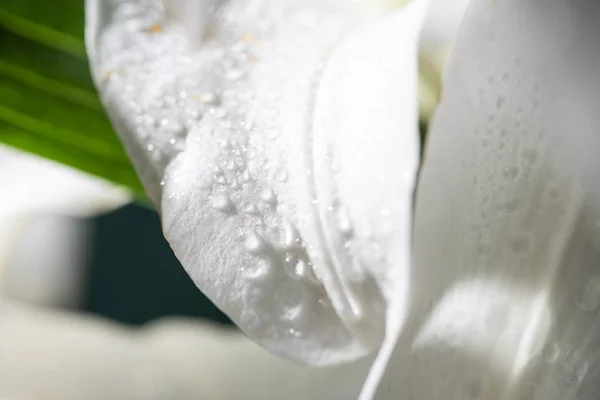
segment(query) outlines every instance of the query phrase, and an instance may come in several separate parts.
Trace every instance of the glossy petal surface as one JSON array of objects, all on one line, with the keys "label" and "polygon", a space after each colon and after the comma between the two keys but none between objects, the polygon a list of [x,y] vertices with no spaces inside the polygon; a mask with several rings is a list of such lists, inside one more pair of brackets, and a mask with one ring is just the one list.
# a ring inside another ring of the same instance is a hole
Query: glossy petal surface
[{"label": "glossy petal surface", "polygon": [[374,351],[401,326],[408,274],[408,244],[413,186],[418,161],[417,98],[417,41],[421,18],[415,22],[401,11],[390,12],[391,2],[268,0],[219,2],[209,18],[200,14],[203,41],[190,31],[190,22],[156,1],[89,2],[88,42],[93,68],[107,108],[132,157],[149,194],[161,211],[164,233],[195,283],[252,338],[276,353],[311,364],[328,364],[354,359]]},{"label": "glossy petal surface", "polygon": [[473,0],[447,73],[443,99],[433,122],[418,191],[415,222],[414,273],[411,281],[413,309],[376,399],[481,400],[591,400],[597,398],[600,366],[598,359],[600,288],[598,284],[600,195],[598,180],[600,139],[598,106],[600,57],[596,37],[600,8],[596,2],[556,0]]}]

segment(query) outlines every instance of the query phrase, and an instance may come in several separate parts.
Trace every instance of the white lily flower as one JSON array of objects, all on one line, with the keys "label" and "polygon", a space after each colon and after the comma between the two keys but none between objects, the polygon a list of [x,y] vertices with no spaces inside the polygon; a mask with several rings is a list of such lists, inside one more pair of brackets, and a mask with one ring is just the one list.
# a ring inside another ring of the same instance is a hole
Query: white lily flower
[{"label": "white lily flower", "polygon": [[[321,1],[277,0],[215,2],[202,20],[204,43],[197,44],[197,28],[173,8],[191,3],[151,1],[88,1],[88,42],[94,73],[108,110],[162,216],[164,233],[195,283],[251,337],[276,353],[312,364],[329,364],[355,359],[378,349],[387,330],[391,338],[403,319],[401,311],[405,307],[412,191],[418,162],[417,39],[428,1],[416,3],[404,10],[393,10],[393,2],[332,0]],[[390,84],[402,90],[389,91]]]},{"label": "white lily flower", "polygon": [[162,216],[164,232],[194,282],[252,338],[276,353],[318,366],[355,359],[380,349],[361,398],[437,400],[441,399],[594,399],[594,349],[598,334],[593,314],[600,305],[600,286],[594,266],[597,230],[595,133],[593,65],[599,61],[593,43],[593,21],[600,9],[587,3],[562,0],[473,0],[446,78],[444,97],[433,123],[419,188],[412,232],[412,195],[418,161],[417,128],[417,44],[429,1],[417,0],[397,11],[391,1],[293,0],[236,0],[208,2],[180,11],[189,1],[89,1],[88,41],[94,73],[108,110]]}]

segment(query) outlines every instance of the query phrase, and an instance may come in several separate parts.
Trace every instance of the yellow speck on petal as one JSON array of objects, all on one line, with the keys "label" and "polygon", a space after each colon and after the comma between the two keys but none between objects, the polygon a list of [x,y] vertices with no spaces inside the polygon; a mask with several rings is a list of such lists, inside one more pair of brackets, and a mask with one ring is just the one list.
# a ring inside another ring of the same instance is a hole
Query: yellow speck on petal
[{"label": "yellow speck on petal", "polygon": [[108,70],[104,71],[103,76],[103,80],[106,81],[110,81],[115,80],[118,76],[118,71],[114,70],[110,69],[112,70]]},{"label": "yellow speck on petal", "polygon": [[159,33],[163,32],[163,26],[160,24],[153,24],[150,29],[151,32],[154,33]]}]

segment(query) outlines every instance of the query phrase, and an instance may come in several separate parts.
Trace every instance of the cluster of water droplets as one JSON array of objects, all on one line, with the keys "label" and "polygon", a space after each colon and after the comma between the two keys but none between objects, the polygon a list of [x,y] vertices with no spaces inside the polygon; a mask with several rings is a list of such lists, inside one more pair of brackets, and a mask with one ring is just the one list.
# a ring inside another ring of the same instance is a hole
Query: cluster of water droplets
[{"label": "cluster of water droplets", "polygon": [[[522,60],[516,57],[511,70],[490,74],[487,80],[488,85],[478,90],[480,116],[482,120],[473,133],[474,137],[470,165],[463,166],[473,170],[476,163],[485,166],[476,172],[472,179],[474,190],[469,196],[478,200],[470,202],[477,208],[472,210],[477,217],[471,229],[471,236],[477,251],[484,261],[493,256],[507,251],[518,257],[527,256],[534,247],[535,238],[529,233],[529,228],[523,223],[512,223],[523,217],[522,210],[537,208],[536,212],[542,214],[551,209],[560,196],[560,189],[553,180],[554,175],[553,166],[542,165],[540,154],[547,151],[546,127],[540,124],[540,91],[539,84],[532,82],[523,82],[521,76]],[[546,175],[542,197],[535,199],[536,204],[527,204],[520,194],[529,185],[535,184],[538,174],[542,169]],[[494,247],[500,242],[490,239],[495,236],[494,229],[503,229],[503,221],[509,221],[512,226],[523,225],[520,229],[505,237],[503,247]],[[514,101],[521,98],[534,100],[526,103]],[[511,99],[510,108],[507,108],[507,98]]]},{"label": "cluster of water droplets", "polygon": [[[484,166],[473,175],[473,196],[477,201],[469,201],[478,208],[471,210],[477,215],[471,229],[471,239],[478,256],[477,263],[483,268],[490,267],[508,270],[507,275],[518,276],[524,281],[531,278],[527,274],[532,273],[561,281],[563,285],[552,288],[553,326],[548,328],[552,336],[541,338],[536,354],[532,358],[514,395],[520,400],[534,400],[550,398],[575,399],[597,388],[589,374],[597,358],[594,348],[599,342],[600,327],[594,319],[600,306],[600,284],[595,265],[572,265],[583,260],[571,260],[584,254],[585,259],[598,260],[597,244],[584,251],[578,243],[586,243],[586,237],[597,235],[598,227],[588,226],[591,222],[580,219],[589,212],[581,198],[582,194],[574,177],[581,172],[572,168],[575,163],[561,148],[569,148],[568,142],[561,144],[561,137],[568,141],[568,135],[559,134],[559,126],[540,122],[554,120],[541,114],[553,109],[546,102],[553,98],[537,82],[521,81],[522,59],[516,58],[512,71],[489,75],[488,86],[478,90],[480,111],[494,109],[475,130],[472,150],[473,158],[482,157],[483,161],[474,162],[466,168],[473,170],[474,164]],[[569,237],[567,232],[554,232],[549,228],[556,225],[568,230],[572,225],[576,236]],[[572,254],[566,251],[571,245],[579,248]],[[494,330],[501,332],[503,328],[494,322]],[[540,234],[533,235],[533,223]],[[504,260],[504,265],[494,265],[498,260]],[[510,320],[502,319],[504,325],[510,325]],[[548,222],[548,231],[540,227]],[[523,196],[527,191],[536,195]],[[539,280],[529,284],[540,284]]]},{"label": "cluster of water droplets", "polygon": [[[297,223],[306,216],[296,215],[296,206],[291,202],[287,187],[290,176],[286,160],[266,151],[265,143],[276,143],[286,140],[278,112],[293,64],[306,62],[302,57],[309,51],[321,49],[309,76],[302,76],[299,85],[315,91],[319,72],[332,47],[352,25],[345,16],[320,15],[301,1],[230,1],[228,10],[209,26],[208,40],[199,48],[190,48],[182,28],[168,19],[155,0],[122,2],[104,36],[100,53],[105,98],[120,107],[118,113],[126,116],[126,129],[135,132],[135,153],[141,148],[143,158],[161,178],[163,207],[181,207],[192,196],[177,183],[194,178],[185,185],[196,189],[193,196],[209,206],[202,212],[210,213],[225,226],[236,226],[231,240],[237,248],[232,250],[243,262],[236,266],[235,279],[231,284],[240,294],[232,293],[230,297],[241,299],[241,324],[249,334],[259,336],[301,338],[307,336],[306,328],[311,328],[310,336],[321,337],[348,335],[347,327],[331,328],[331,322],[340,319],[323,284],[323,276],[314,263],[314,247],[300,235]],[[352,236],[351,220],[341,204],[331,207],[349,249]],[[197,157],[192,173],[178,166],[191,157]],[[257,84],[258,77],[283,84]],[[308,165],[305,172],[307,183],[311,180],[312,171]],[[357,270],[352,279],[359,282],[363,278]],[[311,110],[307,102],[305,113],[308,120]]]}]

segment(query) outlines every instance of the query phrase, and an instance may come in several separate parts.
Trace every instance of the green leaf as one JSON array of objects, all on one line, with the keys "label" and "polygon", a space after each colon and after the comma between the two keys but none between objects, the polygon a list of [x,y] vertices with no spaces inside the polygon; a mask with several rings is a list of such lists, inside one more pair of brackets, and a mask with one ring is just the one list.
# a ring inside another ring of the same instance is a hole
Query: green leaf
[{"label": "green leaf", "polygon": [[143,189],[121,143],[107,120],[91,79],[87,62],[83,37],[84,19],[84,0],[0,0],[0,142],[68,165],[103,178],[128,188],[143,197]]}]

